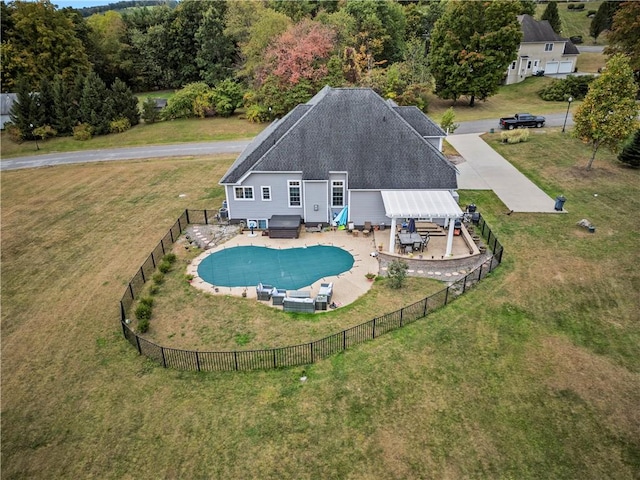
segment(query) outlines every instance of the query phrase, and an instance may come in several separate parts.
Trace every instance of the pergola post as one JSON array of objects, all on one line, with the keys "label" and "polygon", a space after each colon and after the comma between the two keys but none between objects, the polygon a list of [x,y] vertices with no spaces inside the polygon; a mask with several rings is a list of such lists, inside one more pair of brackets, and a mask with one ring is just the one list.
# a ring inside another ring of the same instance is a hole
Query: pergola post
[{"label": "pergola post", "polygon": [[396,217],[392,217],[391,220],[390,234],[389,247],[389,253],[394,253],[395,249],[395,240],[396,224],[397,220]]},{"label": "pergola post", "polygon": [[449,218],[447,219],[449,231],[448,232],[446,249],[445,256],[446,257],[450,256],[452,251],[453,238],[454,234],[454,229],[455,221],[452,220],[454,219]]}]

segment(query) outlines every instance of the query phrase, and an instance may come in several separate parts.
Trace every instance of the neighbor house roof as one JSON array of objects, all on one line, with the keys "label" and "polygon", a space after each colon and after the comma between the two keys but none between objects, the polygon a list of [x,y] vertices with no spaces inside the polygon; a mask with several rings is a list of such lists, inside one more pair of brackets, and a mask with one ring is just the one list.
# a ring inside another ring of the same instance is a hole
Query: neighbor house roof
[{"label": "neighbor house roof", "polygon": [[518,15],[518,21],[520,22],[523,35],[521,43],[563,42],[566,42],[565,47],[564,54],[579,54],[577,47],[568,39],[562,37],[555,32],[547,20],[542,20],[538,21],[528,14]]},{"label": "neighbor house roof", "polygon": [[12,107],[14,103],[17,99],[17,93],[0,93],[0,115],[9,115]]},{"label": "neighbor house roof", "polygon": [[457,171],[441,152],[423,137],[430,136],[445,136],[443,132],[416,108],[395,106],[385,101],[371,89],[325,87],[306,104],[298,106],[283,118],[275,122],[259,135],[254,140],[237,159],[222,179],[221,184],[236,184],[249,172],[302,172],[303,180],[326,180],[331,172],[348,172],[349,189],[457,189]]}]

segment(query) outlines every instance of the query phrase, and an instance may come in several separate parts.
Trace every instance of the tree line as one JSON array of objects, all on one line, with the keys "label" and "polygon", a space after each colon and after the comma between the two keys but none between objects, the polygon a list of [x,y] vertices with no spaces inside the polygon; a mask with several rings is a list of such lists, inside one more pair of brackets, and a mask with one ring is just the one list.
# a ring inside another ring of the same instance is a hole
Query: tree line
[{"label": "tree line", "polygon": [[[471,105],[496,93],[509,64],[516,58],[521,35],[517,14],[535,14],[535,0],[495,0],[491,2],[472,2],[453,0],[349,0],[262,0],[256,1],[190,0],[160,2],[152,7],[131,2],[132,8],[84,16],[73,8],[58,9],[48,0],[29,1],[17,0],[9,3],[0,2],[2,29],[2,92],[17,91],[19,85],[41,95],[43,78],[64,85],[67,92],[78,91],[78,78],[93,79],[88,83],[98,89],[97,97],[121,82],[133,92],[189,87],[192,109],[183,115],[225,114],[244,104],[249,120],[266,121],[283,115],[299,103],[305,102],[325,85],[369,87],[402,105],[416,105],[426,112],[429,93],[454,101],[464,98]],[[105,113],[102,125],[89,124],[96,134],[108,130],[105,123],[128,117],[124,112]],[[50,126],[61,134],[69,134],[69,128],[56,129],[52,117]],[[86,124],[88,116],[74,116],[74,121]],[[67,105],[81,104],[77,97],[69,99]],[[150,103],[144,111],[153,117]]]}]

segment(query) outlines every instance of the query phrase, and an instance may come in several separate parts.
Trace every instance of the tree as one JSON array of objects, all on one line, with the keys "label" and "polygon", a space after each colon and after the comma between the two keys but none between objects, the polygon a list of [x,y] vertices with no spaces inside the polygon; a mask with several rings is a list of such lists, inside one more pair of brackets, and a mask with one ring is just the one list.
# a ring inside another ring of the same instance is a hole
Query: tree
[{"label": "tree", "polygon": [[592,145],[592,154],[586,168],[590,169],[600,146],[604,145],[615,151],[622,140],[626,139],[637,127],[638,106],[635,101],[636,87],[633,77],[633,73],[625,56],[621,54],[616,54],[607,61],[603,74],[592,82],[584,101],[578,108],[574,116],[574,134]]},{"label": "tree", "polygon": [[440,126],[447,134],[453,134],[460,125],[455,123],[455,113],[452,106],[446,110],[441,119]]},{"label": "tree", "polygon": [[436,23],[431,39],[431,47],[428,58],[436,86],[435,93],[441,98],[455,100],[465,95],[470,97],[469,105],[473,107],[476,97],[483,100],[496,93],[510,63],[517,58],[517,50],[522,36],[517,17],[519,3],[506,0],[496,0],[491,2],[476,2],[452,1],[448,3],[444,14]]},{"label": "tree", "polygon": [[73,128],[77,122],[77,107],[78,99],[74,99],[66,82],[59,75],[54,78],[53,89],[53,98],[54,110],[52,122],[53,127],[60,136],[72,135]]},{"label": "tree", "polygon": [[142,106],[142,118],[145,123],[149,124],[154,123],[160,119],[160,113],[156,107],[156,103],[154,99],[150,97],[147,97]]},{"label": "tree", "polygon": [[556,1],[552,1],[547,4],[547,6],[541,17],[541,20],[547,20],[553,29],[557,34],[561,34],[562,28],[561,20],[560,18]]},{"label": "tree", "polygon": [[236,48],[232,40],[224,34],[227,2],[212,2],[210,6],[204,13],[199,27],[195,35],[195,39],[198,45],[198,51],[196,57],[196,62],[199,68],[199,78],[211,85],[232,76],[232,70],[233,60],[236,55]]},{"label": "tree", "polygon": [[33,128],[38,126],[33,124],[35,112],[37,107],[35,101],[29,82],[26,78],[20,77],[16,83],[16,100],[13,104],[10,111],[10,119],[14,126],[19,130],[21,139],[33,139]]},{"label": "tree", "polygon": [[355,0],[347,3],[343,10],[355,19],[357,33],[351,44],[357,51],[361,51],[371,57],[374,63],[383,61],[391,63],[402,60],[404,55],[406,23],[403,9],[398,3],[387,1],[365,0]]},{"label": "tree", "polygon": [[213,105],[216,115],[227,117],[233,114],[236,109],[242,105],[243,93],[241,86],[232,80],[230,79],[226,79],[214,86],[212,99],[213,101]]},{"label": "tree", "polygon": [[116,78],[111,87],[110,97],[112,98],[113,117],[118,117],[125,118],[129,120],[131,126],[137,125],[139,122],[140,116],[138,108],[138,100],[131,90],[123,81],[118,78]]},{"label": "tree", "polygon": [[619,161],[628,165],[632,167],[640,167],[640,129],[637,129],[634,134],[632,139],[628,142],[625,145],[618,157]]},{"label": "tree", "polygon": [[536,11],[536,7],[537,1],[535,0],[520,0],[520,7],[518,13],[519,14],[527,14],[531,16],[534,16]]},{"label": "tree", "polygon": [[81,122],[89,125],[93,128],[93,132],[98,135],[109,133],[110,123],[114,116],[112,107],[113,101],[105,84],[93,71],[85,79],[83,85],[79,108],[80,118]]},{"label": "tree", "polygon": [[33,91],[37,88],[41,78],[45,77],[51,79],[58,73],[70,81],[78,73],[85,73],[89,71],[90,65],[82,42],[76,37],[74,24],[63,11],[59,11],[47,0],[32,2],[18,0],[10,3],[2,12],[4,16],[7,12],[10,16],[5,23],[10,29],[2,32],[1,56],[2,60],[2,91],[12,91],[18,77],[24,77]]},{"label": "tree", "polygon": [[261,76],[261,80],[272,74],[278,78],[283,86],[294,85],[302,79],[306,79],[315,84],[322,81],[328,72],[326,64],[333,51],[335,35],[331,28],[320,23],[309,20],[304,20],[290,28],[276,39],[265,52],[265,64]]},{"label": "tree", "polygon": [[613,21],[614,15],[622,3],[618,0],[605,0],[600,6],[591,21],[590,28],[590,36],[597,40],[598,36],[604,31],[611,29]]},{"label": "tree", "polygon": [[609,45],[605,49],[606,54],[611,55],[621,53],[627,56],[631,67],[635,74],[636,82],[640,83],[640,2],[625,2],[619,9],[614,16],[610,32],[608,36]]},{"label": "tree", "polygon": [[133,60],[131,56],[131,49],[127,42],[127,26],[119,13],[115,11],[109,11],[103,14],[96,14],[89,17],[86,22],[90,29],[88,36],[92,46],[90,55],[94,70],[106,84],[111,84],[118,78],[128,81],[133,78]]}]

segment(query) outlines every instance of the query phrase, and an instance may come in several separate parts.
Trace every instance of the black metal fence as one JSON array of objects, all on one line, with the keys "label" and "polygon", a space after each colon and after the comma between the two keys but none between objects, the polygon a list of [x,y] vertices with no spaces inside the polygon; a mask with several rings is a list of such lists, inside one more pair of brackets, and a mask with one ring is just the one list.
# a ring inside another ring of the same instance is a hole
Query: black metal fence
[{"label": "black metal fence", "polygon": [[289,367],[309,364],[380,336],[414,322],[443,307],[457,297],[463,294],[495,269],[502,262],[503,248],[481,215],[476,228],[492,252],[492,256],[472,272],[438,292],[415,303],[324,338],[303,344],[259,350],[227,351],[213,352],[191,351],[165,347],[153,343],[137,335],[126,323],[126,314],[144,285],[154,272],[157,264],[164,254],[169,252],[184,228],[189,224],[214,224],[216,211],[198,210],[186,210],[178,219],[145,261],[129,284],[120,302],[121,322],[124,336],[139,352],[168,368],[174,368],[184,370],[211,371],[251,370]]}]

